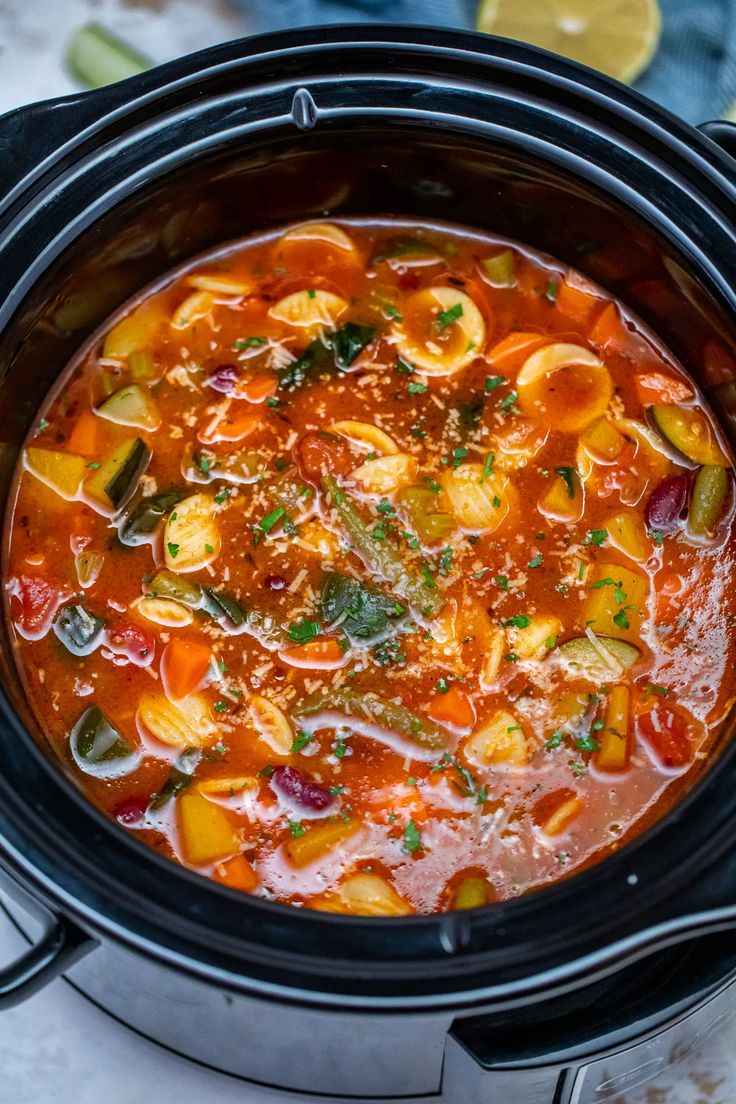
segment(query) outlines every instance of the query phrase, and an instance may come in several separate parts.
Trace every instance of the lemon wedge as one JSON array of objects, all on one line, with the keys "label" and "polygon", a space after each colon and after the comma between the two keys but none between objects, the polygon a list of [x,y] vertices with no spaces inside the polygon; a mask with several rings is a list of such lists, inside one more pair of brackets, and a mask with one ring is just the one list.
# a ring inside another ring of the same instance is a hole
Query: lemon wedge
[{"label": "lemon wedge", "polygon": [[481,0],[477,18],[478,30],[500,36],[520,40],[562,55],[625,82],[632,82],[643,72],[655,53],[661,29],[661,15],[657,0]]}]

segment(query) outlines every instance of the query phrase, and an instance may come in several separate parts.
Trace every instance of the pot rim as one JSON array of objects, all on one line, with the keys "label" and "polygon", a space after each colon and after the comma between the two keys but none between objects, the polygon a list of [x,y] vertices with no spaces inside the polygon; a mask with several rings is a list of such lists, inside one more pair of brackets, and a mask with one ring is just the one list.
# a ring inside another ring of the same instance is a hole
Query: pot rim
[{"label": "pot rim", "polygon": [[[694,882],[706,851],[711,865],[729,847],[733,814],[726,806],[711,809],[710,832],[697,849],[681,829],[689,814],[702,813],[736,755],[736,745],[726,749],[673,810],[621,850],[592,867],[533,893],[479,910],[478,915],[442,914],[386,920],[320,914],[258,899],[249,900],[167,860],[104,817],[29,737],[3,693],[0,708],[5,727],[84,825],[129,869],[141,863],[150,887],[159,886],[158,901],[134,877],[126,887],[128,899],[122,908],[113,893],[101,894],[95,884],[99,866],[69,849],[74,840],[50,838],[20,795],[0,780],[7,804],[0,816],[5,864],[42,897],[57,904],[86,927],[200,976],[216,976],[223,985],[302,1002],[391,1010],[479,1004],[495,999],[527,1001],[532,993],[568,983],[572,972],[587,979],[693,931],[693,919],[654,878],[661,873],[660,853],[677,837],[682,859],[677,887]],[[124,83],[124,88],[56,102],[90,107],[97,96],[105,114],[49,156],[10,196],[16,217],[5,228],[6,239],[29,212],[37,211],[45,189],[59,187],[89,144],[177,91],[186,91],[227,71],[269,64],[272,68],[329,55],[334,73],[334,52],[380,57],[387,49],[449,67],[462,63],[534,79],[556,108],[555,96],[573,100],[572,112],[605,110],[627,128],[636,126],[645,139],[654,133],[682,173],[682,186],[709,184],[714,219],[721,214],[715,199],[733,197],[732,166],[717,147],[691,127],[607,78],[536,49],[485,36],[411,28],[360,25],[259,36],[206,50]],[[599,933],[613,941],[595,940],[573,957],[555,955],[570,938],[551,932],[545,956],[537,943],[547,915],[568,918],[581,912],[581,898],[603,899],[612,882],[636,918],[649,917],[646,941],[635,923],[617,929],[610,916]],[[539,972],[510,981],[467,985],[506,950],[507,930],[525,930],[517,954],[527,961],[537,954]],[[736,293],[708,258],[696,252],[692,259],[736,314]],[[209,946],[207,922],[223,912],[233,915],[217,949]],[[262,920],[272,925],[284,946],[266,948],[258,935]],[[310,941],[323,948],[320,956],[291,951],[308,930]],[[13,314],[26,289],[19,287],[4,309],[6,319]],[[296,88],[300,74],[275,74],[272,81]],[[163,886],[180,908],[176,915],[161,904]],[[405,112],[407,126],[428,122],[423,112]],[[454,985],[426,988],[422,984],[430,974]],[[65,885],[53,878],[63,852]],[[278,979],[253,974],[255,964]],[[346,944],[343,960],[334,956],[339,943]],[[296,987],[285,980],[291,973],[301,980]],[[314,88],[320,80],[310,75],[303,79]],[[713,924],[724,919],[711,908]],[[409,79],[401,68],[393,80]],[[352,957],[358,941],[363,958]],[[589,120],[585,115],[578,119],[581,130]]]}]

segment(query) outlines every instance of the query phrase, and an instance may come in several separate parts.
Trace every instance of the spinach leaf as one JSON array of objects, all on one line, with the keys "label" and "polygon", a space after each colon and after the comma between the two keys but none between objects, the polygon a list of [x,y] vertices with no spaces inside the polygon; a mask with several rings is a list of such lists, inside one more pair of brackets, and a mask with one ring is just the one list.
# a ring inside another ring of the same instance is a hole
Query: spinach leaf
[{"label": "spinach leaf", "polygon": [[324,621],[331,623],[344,615],[343,627],[348,636],[364,640],[374,640],[385,634],[390,623],[402,616],[406,610],[395,599],[339,573],[331,573],[326,576],[321,595],[321,608]]},{"label": "spinach leaf", "polygon": [[294,390],[326,373],[332,373],[349,368],[361,353],[374,339],[377,331],[375,327],[349,322],[336,330],[317,338],[310,343],[298,359],[281,370],[279,374],[279,388],[285,390]]}]

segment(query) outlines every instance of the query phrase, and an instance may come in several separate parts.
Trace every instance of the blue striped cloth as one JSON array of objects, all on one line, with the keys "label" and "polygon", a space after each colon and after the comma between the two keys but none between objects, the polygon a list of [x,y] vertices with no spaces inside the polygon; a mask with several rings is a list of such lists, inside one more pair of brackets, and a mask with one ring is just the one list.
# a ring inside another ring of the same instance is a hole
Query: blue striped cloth
[{"label": "blue striped cloth", "polygon": [[[720,116],[736,99],[736,0],[660,0],[664,18],[662,38],[654,61],[637,83],[636,88],[693,123]],[[278,30],[317,24],[336,24],[354,22],[381,22],[472,28],[477,0],[241,0],[250,31]]]}]

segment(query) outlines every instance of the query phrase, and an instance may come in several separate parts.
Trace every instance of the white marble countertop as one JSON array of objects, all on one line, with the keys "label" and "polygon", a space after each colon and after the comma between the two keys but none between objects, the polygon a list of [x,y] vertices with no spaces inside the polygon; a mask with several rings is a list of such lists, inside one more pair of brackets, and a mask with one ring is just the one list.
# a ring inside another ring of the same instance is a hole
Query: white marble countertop
[{"label": "white marble countertop", "polygon": [[[144,1101],[184,1104],[266,1104],[264,1091],[196,1066],[157,1047],[106,1016],[60,979],[24,1004],[1,1015],[0,1022],[0,1104],[140,1104]],[[25,103],[77,90],[62,64],[62,46],[75,28],[90,20],[100,21],[159,62],[248,32],[247,5],[223,0],[0,0],[0,113]],[[688,1064],[655,1083],[610,1104],[734,1104],[736,1094],[736,1026],[714,1038]],[[0,910],[0,964],[10,961],[26,945],[5,914]],[[268,1101],[293,1099],[268,1093]]]}]

